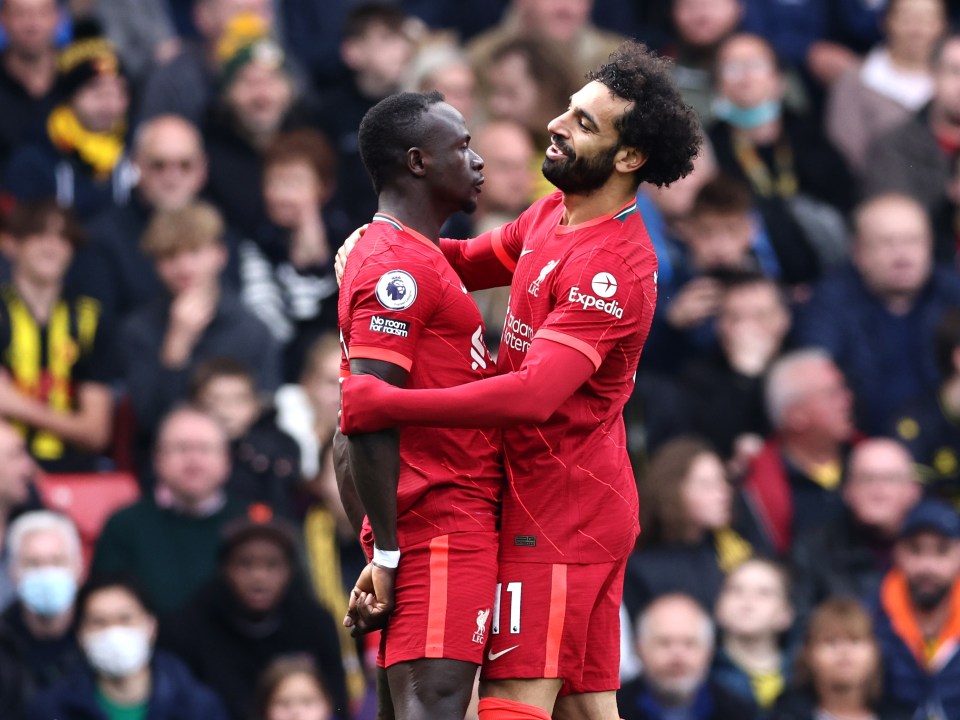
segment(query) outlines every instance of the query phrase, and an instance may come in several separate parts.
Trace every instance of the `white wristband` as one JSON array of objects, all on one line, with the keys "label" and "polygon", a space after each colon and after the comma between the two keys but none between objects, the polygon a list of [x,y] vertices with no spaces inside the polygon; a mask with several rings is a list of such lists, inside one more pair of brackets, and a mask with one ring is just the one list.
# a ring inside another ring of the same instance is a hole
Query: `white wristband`
[{"label": "white wristband", "polygon": [[401,554],[400,550],[382,550],[374,544],[373,555],[373,564],[386,569],[397,569]]}]

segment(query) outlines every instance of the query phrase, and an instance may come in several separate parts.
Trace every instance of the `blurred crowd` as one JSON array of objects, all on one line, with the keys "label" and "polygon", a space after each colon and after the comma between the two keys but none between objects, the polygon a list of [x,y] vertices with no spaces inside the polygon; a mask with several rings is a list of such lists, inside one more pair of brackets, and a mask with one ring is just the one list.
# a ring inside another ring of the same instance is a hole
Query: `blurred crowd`
[{"label": "blurred crowd", "polygon": [[[371,219],[377,202],[356,146],[359,121],[376,102],[398,90],[439,90],[465,117],[487,176],[476,214],[451,216],[442,234],[465,239],[510,221],[551,188],[539,173],[550,121],[584,80],[624,38],[638,38],[672,59],[676,81],[702,121],[706,143],[691,175],[665,188],[642,186],[637,199],[659,261],[657,309],[625,418],[640,490],[643,532],[624,581],[621,712],[624,719],[960,720],[960,4],[946,0],[200,0],[0,0],[0,718],[343,720],[372,717],[371,682],[376,639],[354,640],[340,625],[348,590],[366,562],[340,504],[330,453],[339,400],[334,255],[350,231]],[[477,292],[492,348],[499,346],[507,291]]]}]

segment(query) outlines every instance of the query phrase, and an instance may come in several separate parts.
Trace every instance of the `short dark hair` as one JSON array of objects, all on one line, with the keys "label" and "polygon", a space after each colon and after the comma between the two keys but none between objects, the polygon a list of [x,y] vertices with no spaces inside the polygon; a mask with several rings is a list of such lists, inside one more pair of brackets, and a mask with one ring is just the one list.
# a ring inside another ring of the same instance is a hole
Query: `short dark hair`
[{"label": "short dark hair", "polygon": [[140,582],[134,577],[127,573],[94,574],[79,590],[75,602],[75,614],[78,621],[82,621],[92,596],[105,590],[116,589],[123,590],[133,597],[146,613],[156,617],[157,613],[153,602]]},{"label": "short dark hair", "polygon": [[256,393],[256,381],[253,373],[248,365],[232,357],[224,356],[216,356],[208,359],[199,364],[191,376],[189,398],[196,402],[209,383],[217,379],[227,377],[240,378],[249,383],[254,393]]},{"label": "short dark hair", "polygon": [[636,172],[637,182],[648,182],[658,186],[667,185],[693,171],[693,161],[699,151],[702,139],[702,130],[695,111],[684,101],[672,77],[669,62],[653,53],[643,44],[630,40],[620,45],[609,57],[609,61],[598,70],[590,73],[587,78],[603,84],[616,96],[632,102],[632,106],[616,123],[621,145],[635,148],[647,156],[647,162]]},{"label": "short dark hair", "polygon": [[47,231],[51,222],[59,218],[64,224],[63,234],[75,248],[83,245],[86,240],[84,231],[71,210],[60,206],[55,199],[49,198],[16,200],[2,221],[2,230],[16,241],[22,241],[31,236],[41,234]]},{"label": "short dark hair", "polygon": [[366,113],[359,126],[359,148],[362,160],[372,181],[375,192],[379,194],[388,181],[392,179],[402,166],[408,149],[422,144],[426,138],[423,117],[430,107],[445,100],[441,93],[434,91],[425,93],[404,92],[391,95],[378,103]]},{"label": "short dark hair", "polygon": [[383,0],[373,0],[356,5],[347,13],[342,30],[342,38],[347,39],[361,37],[373,26],[379,24],[398,33],[402,33],[409,16],[402,7],[396,3]]},{"label": "short dark hair", "polygon": [[691,209],[690,215],[694,217],[707,213],[712,213],[724,215],[743,215],[750,212],[752,205],[752,198],[749,190],[743,182],[736,178],[723,175],[719,175],[705,183],[698,191]]},{"label": "short dark hair", "polygon": [[935,332],[935,354],[941,381],[946,380],[957,374],[958,370],[954,362],[953,355],[960,346],[960,308],[953,307],[945,311],[937,324]]}]

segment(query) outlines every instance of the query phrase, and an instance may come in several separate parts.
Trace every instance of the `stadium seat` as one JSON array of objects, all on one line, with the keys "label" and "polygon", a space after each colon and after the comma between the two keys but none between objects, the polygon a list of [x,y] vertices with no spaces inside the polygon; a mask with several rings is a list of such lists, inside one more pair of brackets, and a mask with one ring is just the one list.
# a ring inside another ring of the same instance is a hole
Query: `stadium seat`
[{"label": "stadium seat", "polygon": [[140,489],[135,477],[127,472],[110,472],[106,473],[42,474],[37,478],[36,483],[44,506],[51,510],[63,513],[72,519],[76,525],[81,539],[85,570],[89,567],[94,545],[109,516],[118,509],[135,501],[140,496]]}]

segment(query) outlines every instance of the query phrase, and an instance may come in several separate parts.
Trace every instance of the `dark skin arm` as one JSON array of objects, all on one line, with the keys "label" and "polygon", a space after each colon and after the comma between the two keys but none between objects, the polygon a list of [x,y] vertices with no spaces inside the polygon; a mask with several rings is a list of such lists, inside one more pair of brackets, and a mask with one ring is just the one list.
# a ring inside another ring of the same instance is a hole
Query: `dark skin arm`
[{"label": "dark skin arm", "polygon": [[[399,550],[397,535],[397,489],[399,477],[399,433],[395,428],[373,432],[354,435],[342,440],[345,449],[344,456],[338,458],[338,481],[344,506],[355,528],[359,531],[364,510],[370,523],[377,547],[383,550]],[[350,605],[343,623],[361,633],[383,627],[394,606],[393,590],[396,571],[370,563],[361,574],[350,597]],[[408,372],[401,367],[384,361],[365,359],[355,359],[350,362],[351,374],[373,376],[392,385],[404,387]],[[350,484],[357,495],[351,498]],[[357,499],[362,507],[357,507]]]},{"label": "dark skin arm", "polygon": [[350,469],[348,454],[348,438],[342,434],[338,428],[334,435],[332,446],[334,466],[341,502],[352,527],[358,538],[361,536],[363,520],[365,512],[354,482]]}]

